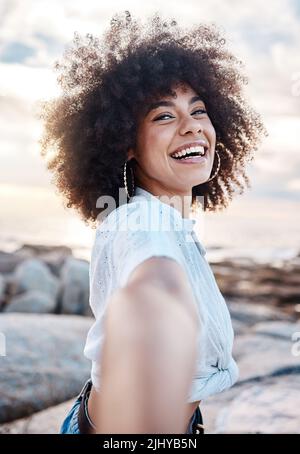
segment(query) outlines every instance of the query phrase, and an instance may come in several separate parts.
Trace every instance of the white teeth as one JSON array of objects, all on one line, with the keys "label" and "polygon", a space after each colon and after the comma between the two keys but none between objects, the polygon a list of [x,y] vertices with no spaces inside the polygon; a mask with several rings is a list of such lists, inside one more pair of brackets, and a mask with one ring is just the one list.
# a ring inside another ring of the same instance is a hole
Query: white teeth
[{"label": "white teeth", "polygon": [[194,152],[198,152],[199,154],[203,156],[205,154],[205,150],[204,147],[200,146],[196,146],[198,147],[191,147],[181,151],[173,154],[172,157],[179,157],[183,156],[188,155]]}]

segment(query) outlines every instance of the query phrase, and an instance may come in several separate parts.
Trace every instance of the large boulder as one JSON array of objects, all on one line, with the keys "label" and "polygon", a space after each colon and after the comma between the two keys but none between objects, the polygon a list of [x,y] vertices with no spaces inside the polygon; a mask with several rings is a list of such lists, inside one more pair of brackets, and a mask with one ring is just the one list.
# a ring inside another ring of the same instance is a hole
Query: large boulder
[{"label": "large boulder", "polygon": [[292,323],[284,321],[275,321],[271,322],[264,322],[258,323],[251,328],[251,333],[261,334],[283,339],[290,341],[296,341],[296,335],[298,332],[298,337],[300,340],[300,322],[296,323],[296,322]]},{"label": "large boulder", "polygon": [[62,245],[58,246],[52,246],[32,244],[24,244],[21,248],[16,251],[17,254],[24,257],[28,256],[35,257],[44,262],[55,276],[59,277],[61,268],[65,260],[68,256],[72,256],[72,250],[67,246]]},{"label": "large boulder", "polygon": [[16,266],[20,264],[24,259],[25,258],[16,253],[12,253],[1,251],[0,252],[0,273],[4,273],[4,274],[13,272],[15,270]]},{"label": "large boulder", "polygon": [[14,286],[13,293],[17,294],[32,290],[38,290],[56,299],[59,289],[59,281],[51,272],[47,265],[38,259],[33,258],[25,260],[20,264],[17,267],[14,274]]},{"label": "large boulder", "polygon": [[215,420],[215,433],[247,434],[300,434],[299,414],[300,402],[300,384],[299,375],[286,375],[279,378],[267,378],[261,382],[247,385],[243,387],[228,404],[219,411]]},{"label": "large boulder", "polygon": [[46,293],[42,292],[38,290],[30,290],[12,298],[9,304],[5,307],[4,312],[10,312],[49,313],[54,313],[56,308],[56,300],[50,295]]},{"label": "large boulder", "polygon": [[297,372],[300,368],[300,356],[294,355],[293,342],[290,340],[278,338],[274,338],[268,335],[256,334],[251,333],[238,336],[235,340],[233,350],[233,355],[238,364],[240,373],[239,378],[240,381],[247,381],[256,379],[263,376],[280,374],[286,371],[293,371]]},{"label": "large boulder", "polygon": [[74,398],[62,403],[38,412],[28,417],[18,419],[18,420],[8,423],[0,424],[0,434],[59,434],[62,423],[73,405],[76,395]]},{"label": "large boulder", "polygon": [[61,283],[62,291],[60,299],[60,312],[63,313],[68,314],[91,315],[89,304],[89,264],[87,261],[68,257],[63,266],[61,272]]},{"label": "large boulder", "polygon": [[81,389],[84,382],[90,375],[90,362],[84,357],[83,352],[87,332],[91,325],[93,320],[87,317],[69,316],[49,314],[39,314],[1,313],[0,318],[0,331],[6,338],[6,356],[1,356],[0,367],[0,422],[5,422],[26,416],[74,397]]},{"label": "large boulder", "polygon": [[253,326],[257,323],[263,322],[281,320],[292,321],[295,319],[289,315],[284,313],[278,308],[274,307],[270,305],[255,303],[248,303],[241,299],[233,299],[227,298],[226,300],[232,319],[236,320],[245,324],[249,326]]},{"label": "large boulder", "polygon": [[281,305],[293,313],[293,307],[298,303],[300,296],[300,288],[299,275],[300,267],[299,258],[295,257],[284,260],[277,260],[272,263],[261,263],[245,258],[237,258],[225,259],[216,263],[211,263],[214,274],[222,293],[227,297],[235,297],[242,298],[256,303],[263,302],[267,304],[277,305]]},{"label": "large boulder", "polygon": [[[207,434],[212,433],[222,434],[227,433],[252,433],[300,433],[299,419],[300,393],[300,387],[299,375],[285,375],[276,379],[267,377],[260,383],[250,383],[239,386],[234,386],[225,392],[219,393],[201,402],[200,406],[203,416]],[[32,415],[12,422],[0,425],[0,434],[58,434],[64,419],[74,403],[74,398],[65,402]]]}]

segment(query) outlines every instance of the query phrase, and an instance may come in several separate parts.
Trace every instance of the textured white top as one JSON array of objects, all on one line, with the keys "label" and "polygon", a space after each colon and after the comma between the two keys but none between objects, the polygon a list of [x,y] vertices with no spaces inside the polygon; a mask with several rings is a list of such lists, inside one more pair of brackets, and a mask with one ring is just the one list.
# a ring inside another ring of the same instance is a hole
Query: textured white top
[{"label": "textured white top", "polygon": [[148,258],[155,256],[169,257],[180,263],[186,272],[195,296],[200,325],[197,343],[198,352],[196,370],[190,389],[187,402],[202,400],[209,396],[229,388],[237,381],[239,373],[237,365],[232,356],[232,350],[234,335],[230,315],[225,301],[219,289],[209,264],[206,259],[206,251],[193,229],[197,220],[189,218],[183,218],[180,212],[169,204],[163,202],[144,189],[136,187],[135,194],[129,202],[112,211],[96,229],[90,264],[90,305],[96,320],[88,333],[84,353],[92,362],[91,378],[94,386],[99,390],[101,374],[100,360],[104,334],[103,324],[106,310],[111,295],[116,289],[124,286],[132,270],[139,264]]}]

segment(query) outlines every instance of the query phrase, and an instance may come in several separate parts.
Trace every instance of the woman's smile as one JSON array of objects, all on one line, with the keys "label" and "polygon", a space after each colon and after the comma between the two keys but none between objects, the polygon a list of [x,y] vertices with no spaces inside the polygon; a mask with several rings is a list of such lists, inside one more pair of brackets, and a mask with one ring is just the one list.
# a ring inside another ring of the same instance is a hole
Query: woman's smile
[{"label": "woman's smile", "polygon": [[178,164],[203,164],[207,163],[209,150],[206,148],[201,147],[201,150],[196,148],[192,148],[182,153],[181,156],[176,153],[174,157],[174,154],[170,155],[170,158]]}]

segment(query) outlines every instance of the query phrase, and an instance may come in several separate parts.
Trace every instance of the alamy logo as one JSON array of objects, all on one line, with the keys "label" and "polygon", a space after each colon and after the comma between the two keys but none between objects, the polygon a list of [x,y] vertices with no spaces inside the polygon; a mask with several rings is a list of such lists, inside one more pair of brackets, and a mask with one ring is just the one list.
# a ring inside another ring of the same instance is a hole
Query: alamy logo
[{"label": "alamy logo", "polygon": [[[149,194],[147,204],[145,204],[145,198],[133,198],[135,204],[127,203],[126,194],[124,194],[124,188],[119,188],[119,205],[122,209],[116,209],[117,204],[113,197],[109,196],[101,196],[97,199],[96,208],[103,208],[97,219],[102,223],[106,217],[107,221],[103,226],[106,230],[135,231],[151,231],[155,232],[168,231],[178,231],[183,230],[188,220],[181,213],[185,211],[189,205],[191,201],[189,197],[171,196],[173,197],[164,196],[156,197]],[[204,203],[204,196],[196,196],[195,205],[191,210],[194,218],[198,218],[193,220],[199,225],[204,223],[204,213],[203,209]],[[140,209],[136,208],[140,205]],[[196,205],[198,209],[195,210]]]}]

